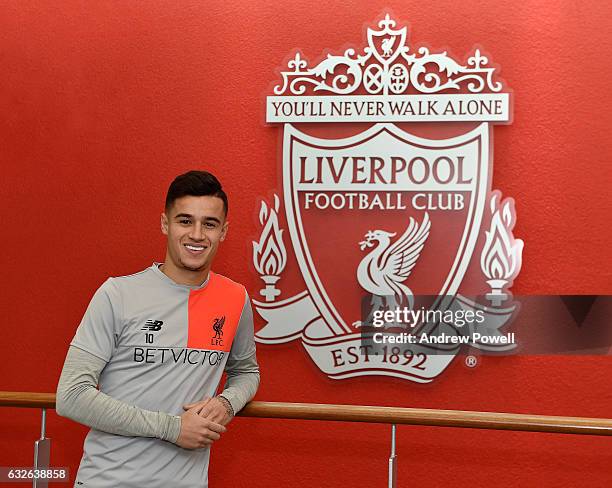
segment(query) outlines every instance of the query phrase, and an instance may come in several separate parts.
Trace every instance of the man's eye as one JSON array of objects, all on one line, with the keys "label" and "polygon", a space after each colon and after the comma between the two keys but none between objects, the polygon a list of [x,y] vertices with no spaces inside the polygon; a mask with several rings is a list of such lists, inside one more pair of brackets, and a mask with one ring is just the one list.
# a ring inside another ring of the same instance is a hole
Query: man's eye
[{"label": "man's eye", "polygon": [[207,222],[206,224],[205,222],[205,227],[211,229],[216,228],[216,224],[212,222]]},{"label": "man's eye", "polygon": [[184,225],[188,225],[192,222],[191,221],[187,219],[186,219],[179,220],[179,223]]}]

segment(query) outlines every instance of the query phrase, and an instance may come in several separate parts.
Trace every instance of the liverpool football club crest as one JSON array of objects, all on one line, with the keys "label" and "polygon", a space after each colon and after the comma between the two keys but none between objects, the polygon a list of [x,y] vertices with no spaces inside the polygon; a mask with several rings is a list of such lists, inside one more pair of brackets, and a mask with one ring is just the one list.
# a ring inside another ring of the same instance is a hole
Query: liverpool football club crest
[{"label": "liverpool football club crest", "polygon": [[[478,48],[462,62],[442,52],[408,46],[408,29],[387,15],[364,33],[366,47],[328,55],[312,66],[298,51],[280,72],[280,79],[267,99],[266,121],[282,129],[282,173],[272,198],[262,200],[259,215],[261,234],[253,243],[253,265],[263,284],[253,305],[265,324],[256,334],[256,341],[267,344],[300,343],[323,373],[334,379],[374,375],[391,376],[426,383],[441,374],[464,346],[499,352],[515,347],[505,329],[514,309],[509,289],[520,270],[523,242],[512,235],[516,219],[513,200],[492,189],[492,124],[511,122],[511,92]],[[285,293],[283,277],[293,265],[303,281],[299,292]]]}]

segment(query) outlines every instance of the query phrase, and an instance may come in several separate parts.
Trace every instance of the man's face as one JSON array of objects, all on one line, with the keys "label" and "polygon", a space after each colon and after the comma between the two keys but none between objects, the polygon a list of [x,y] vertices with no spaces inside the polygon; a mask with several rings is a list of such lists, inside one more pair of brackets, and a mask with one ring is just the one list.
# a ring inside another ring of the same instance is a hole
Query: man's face
[{"label": "man's face", "polygon": [[162,232],[167,236],[167,253],[165,266],[172,266],[179,272],[183,270],[195,272],[208,272],[210,268],[220,242],[224,240],[227,231],[228,223],[225,216],[223,202],[220,198],[212,196],[185,196],[174,201],[173,205],[162,214],[161,219]]}]

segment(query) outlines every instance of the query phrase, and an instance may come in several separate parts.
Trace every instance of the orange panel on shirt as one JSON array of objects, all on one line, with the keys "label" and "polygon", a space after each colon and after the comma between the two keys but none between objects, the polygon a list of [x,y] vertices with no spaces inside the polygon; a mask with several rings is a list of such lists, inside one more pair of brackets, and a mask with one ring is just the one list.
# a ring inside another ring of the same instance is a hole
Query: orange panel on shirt
[{"label": "orange panel on shirt", "polygon": [[242,286],[222,276],[211,272],[208,284],[204,288],[190,291],[188,306],[188,335],[187,348],[214,350],[229,352],[237,329],[245,301],[245,292]]}]

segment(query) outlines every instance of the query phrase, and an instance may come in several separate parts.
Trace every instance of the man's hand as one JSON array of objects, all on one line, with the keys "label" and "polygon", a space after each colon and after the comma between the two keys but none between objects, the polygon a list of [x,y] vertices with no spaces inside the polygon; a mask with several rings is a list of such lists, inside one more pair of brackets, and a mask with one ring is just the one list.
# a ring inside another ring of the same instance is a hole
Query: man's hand
[{"label": "man's hand", "polygon": [[207,398],[197,403],[185,405],[183,408],[186,410],[193,410],[197,412],[200,417],[207,419],[223,426],[227,425],[232,420],[233,416],[228,412],[228,408],[225,404],[223,400],[216,397],[212,398]]},{"label": "man's hand", "polygon": [[181,417],[181,429],[176,444],[185,449],[193,449],[205,447],[210,445],[215,441],[220,439],[220,434],[224,433],[226,429],[223,425],[210,419],[204,418],[197,413],[201,407],[196,406],[187,410]]}]

